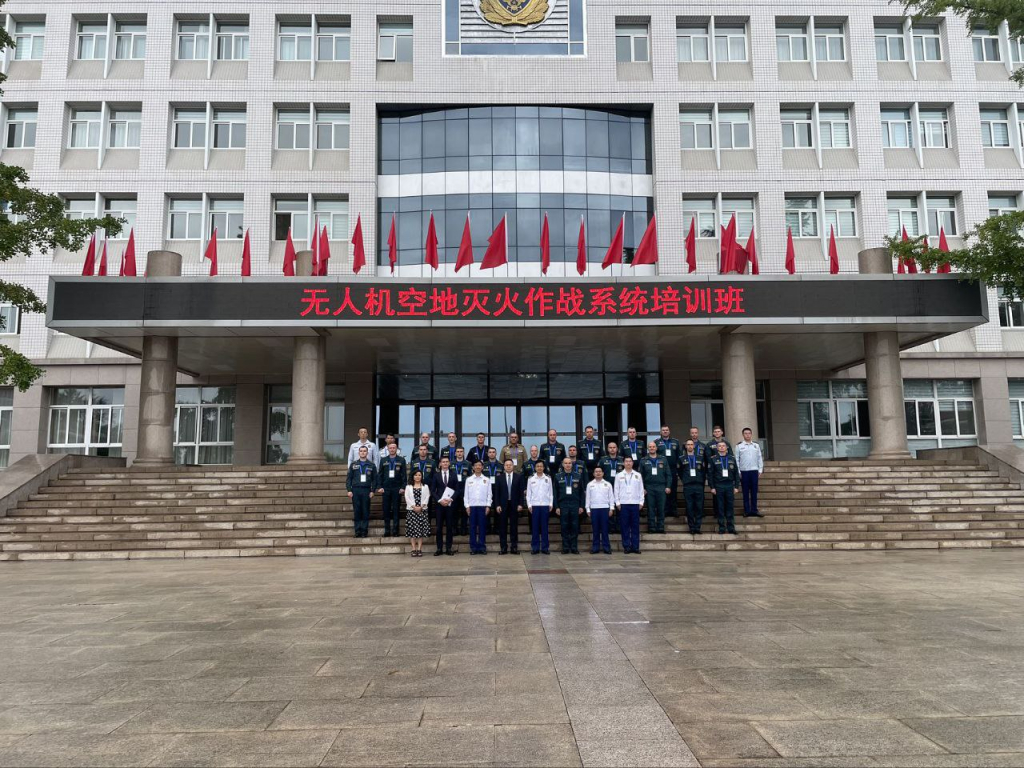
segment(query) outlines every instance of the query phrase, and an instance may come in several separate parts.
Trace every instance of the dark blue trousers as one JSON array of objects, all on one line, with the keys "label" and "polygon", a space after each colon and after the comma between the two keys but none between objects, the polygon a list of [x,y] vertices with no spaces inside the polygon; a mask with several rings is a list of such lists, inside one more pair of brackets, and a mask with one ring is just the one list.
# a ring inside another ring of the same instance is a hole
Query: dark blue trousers
[{"label": "dark blue trousers", "polygon": [[471,507],[469,511],[469,528],[470,548],[471,552],[486,553],[486,543],[487,507]]},{"label": "dark blue trousers", "polygon": [[609,530],[609,509],[592,509],[591,512],[592,534],[593,534],[591,552],[596,554],[599,550],[604,551],[610,551]]},{"label": "dark blue trousers", "polygon": [[358,536],[365,536],[368,532],[370,507],[370,490],[357,488],[353,490],[354,526],[354,533]]},{"label": "dark blue trousers", "polygon": [[385,532],[385,536],[399,536],[399,501],[402,491],[395,489],[384,489],[382,497],[382,504]]},{"label": "dark blue trousers", "polygon": [[718,524],[718,533],[731,532],[735,530],[734,509],[734,486],[730,485],[716,486],[715,503],[715,507]]},{"label": "dark blue trousers", "polygon": [[741,471],[741,481],[744,515],[748,516],[757,514],[759,512],[757,504],[758,492],[759,474],[757,470]]},{"label": "dark blue trousers", "polygon": [[546,506],[535,506],[531,510],[531,521],[532,525],[531,544],[531,548],[533,551],[549,549],[549,523],[550,507]]},{"label": "dark blue trousers", "polygon": [[687,523],[691,533],[699,532],[701,528],[705,497],[704,485],[692,484],[684,487],[684,495],[686,506]]},{"label": "dark blue trousers", "polygon": [[628,552],[639,549],[640,544],[640,505],[630,504],[625,504],[620,507],[621,518],[620,523],[622,538],[622,544],[624,552]]}]

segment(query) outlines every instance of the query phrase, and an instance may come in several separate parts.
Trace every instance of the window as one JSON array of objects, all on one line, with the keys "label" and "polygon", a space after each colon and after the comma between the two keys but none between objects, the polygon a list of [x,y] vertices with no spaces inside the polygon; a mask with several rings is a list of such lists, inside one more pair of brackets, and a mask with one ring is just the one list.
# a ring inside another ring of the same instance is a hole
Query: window
[{"label": "window", "polygon": [[246,145],[246,110],[216,109],[213,113],[213,148],[220,149],[244,149]]},{"label": "window", "polygon": [[173,147],[177,149],[200,148],[206,148],[206,126],[207,114],[205,109],[189,108],[175,108],[173,122]]},{"label": "window", "polygon": [[983,146],[989,148],[1006,148],[1010,146],[1010,137],[1008,111],[1004,109],[984,108],[980,110],[981,120],[982,142]]},{"label": "window", "polygon": [[13,387],[0,388],[0,468],[6,468],[9,464],[11,440],[11,432],[13,416]]},{"label": "window", "polygon": [[715,55],[717,62],[722,63],[747,61],[746,24],[726,24],[716,25],[715,34]]},{"label": "window", "polygon": [[751,145],[751,124],[750,109],[729,109],[718,111],[718,132],[721,149],[749,149]]},{"label": "window", "polygon": [[997,216],[1017,211],[1019,210],[1017,195],[1009,194],[996,194],[990,193],[988,196],[988,213],[989,217]]},{"label": "window", "polygon": [[318,109],[316,113],[316,149],[321,150],[340,150],[349,148],[350,115],[348,111],[342,110]]},{"label": "window", "polygon": [[1008,328],[1024,328],[1024,300],[1018,298],[1012,300],[1006,295],[1001,287],[997,290],[998,296],[998,301],[999,323],[1001,327]]},{"label": "window", "polygon": [[305,149],[310,149],[310,115],[308,110],[297,110],[279,109],[277,127],[277,148],[282,150]]},{"label": "window", "polygon": [[[17,335],[20,331],[19,325],[20,315],[18,307],[7,303],[2,303],[0,306],[0,334],[7,335]],[[0,401],[2,401],[2,392],[3,388],[0,388]]]},{"label": "window", "polygon": [[94,149],[98,148],[100,143],[101,113],[99,109],[71,109],[69,148],[85,148]]},{"label": "window", "polygon": [[778,62],[802,62],[809,61],[808,36],[804,25],[777,25],[776,35]]},{"label": "window", "polygon": [[713,149],[712,110],[680,110],[681,143],[682,149]]},{"label": "window", "polygon": [[70,198],[65,200],[65,215],[68,219],[77,220],[96,217],[96,204],[94,198],[82,199],[84,198]]},{"label": "window", "polygon": [[974,30],[972,37],[972,41],[974,57],[975,62],[1000,62],[1002,59],[1000,52],[999,39],[998,35],[990,33],[987,29],[979,28]]},{"label": "window", "polygon": [[413,62],[413,28],[411,23],[381,23],[379,27],[378,54],[378,59],[382,61]]},{"label": "window", "polygon": [[35,147],[35,141],[37,122],[37,109],[9,109],[6,116],[5,147],[10,149],[31,148]]},{"label": "window", "polygon": [[175,430],[175,463],[189,465],[223,465],[232,463],[235,419],[235,387],[178,387],[176,391]]},{"label": "window", "polygon": [[290,228],[292,237],[295,242],[305,242],[309,240],[310,232],[310,226],[308,212],[308,204],[306,200],[282,199],[276,199],[274,210],[274,238],[278,241],[286,241]]},{"label": "window", "polygon": [[795,238],[810,238],[819,236],[817,198],[811,197],[786,197],[785,204],[785,219],[786,225]]},{"label": "window", "polygon": [[244,61],[249,59],[249,28],[247,24],[225,23],[219,23],[217,27],[216,40],[216,59],[222,61]]},{"label": "window", "polygon": [[649,62],[649,30],[646,24],[635,25],[617,24],[615,30],[616,62]]},{"label": "window", "polygon": [[876,60],[880,62],[899,61],[907,61],[904,33],[900,27],[885,26],[875,28],[875,38]]},{"label": "window", "polygon": [[1024,38],[1017,39],[1009,39],[1010,58],[1012,63],[1017,67],[1024,63]]},{"label": "window", "polygon": [[724,198],[722,202],[722,213],[721,220],[724,226],[735,216],[737,221],[737,239],[744,241],[748,238],[754,226],[754,198],[738,198],[732,199]]},{"label": "window", "polygon": [[[943,438],[947,438],[947,445],[976,443],[976,423],[975,419],[973,382],[969,380],[904,380],[904,391],[907,432],[912,448],[943,447]],[[972,438],[965,441],[957,441],[956,438]],[[949,443],[948,438],[954,438],[954,443]]]},{"label": "window", "polygon": [[41,60],[43,55],[45,26],[44,22],[16,22],[14,32],[15,49],[14,54],[14,60]]},{"label": "window", "polygon": [[119,60],[140,60],[145,58],[146,48],[146,23],[138,23],[116,22],[115,31],[115,40],[114,59]]},{"label": "window", "polygon": [[844,107],[836,109],[819,109],[819,127],[822,147],[826,149],[833,148],[851,148],[851,136],[850,111]]},{"label": "window", "polygon": [[883,148],[913,148],[910,109],[881,109],[881,115]]},{"label": "window", "polygon": [[50,390],[50,400],[48,434],[48,453],[69,453],[116,457],[121,455],[124,391],[121,387],[109,388],[55,388]]},{"label": "window", "polygon": [[684,229],[689,233],[690,222],[695,222],[695,232],[697,237],[701,239],[714,239],[718,237],[715,218],[715,201],[711,199],[686,199],[683,203],[683,213]]},{"label": "window", "polygon": [[102,60],[106,58],[107,35],[107,27],[105,23],[91,24],[80,22],[78,28],[76,50],[76,60]]},{"label": "window", "polygon": [[870,449],[870,422],[866,382],[862,380],[836,381],[797,381],[798,428],[801,442],[801,456],[805,458],[826,458],[866,456]]},{"label": "window", "polygon": [[949,127],[948,114],[945,108],[919,109],[920,139],[922,148],[949,148]]},{"label": "window", "polygon": [[244,201],[240,199],[213,198],[209,199],[209,208],[210,224],[208,232],[212,233],[215,228],[219,238],[233,239],[241,239],[244,235]]},{"label": "window", "polygon": [[926,25],[918,26],[914,25],[912,33],[915,59],[919,62],[936,62],[942,60],[942,46],[938,27],[933,25]]},{"label": "window", "polygon": [[[290,453],[290,444],[292,409],[292,388],[288,385],[273,385],[267,388],[267,439],[265,459],[267,464],[277,464],[286,462]],[[327,384],[325,388],[324,433],[324,458],[329,463],[345,462],[347,458],[346,444],[344,440],[344,385]]]},{"label": "window", "polygon": [[351,57],[351,29],[349,25],[327,25],[319,26],[317,30],[317,60],[322,61],[335,61],[342,62],[349,61]]},{"label": "window", "polygon": [[813,148],[812,109],[782,109],[781,113],[783,148]]},{"label": "window", "polygon": [[348,200],[334,200],[314,199],[314,215],[321,229],[327,227],[328,237],[331,240],[349,240],[348,227]]},{"label": "window", "polygon": [[910,196],[889,196],[887,200],[887,210],[890,235],[894,237],[900,236],[905,228],[909,237],[916,237],[920,235],[918,202],[916,197]]},{"label": "window", "polygon": [[12,224],[16,224],[22,221],[24,217],[19,213],[13,213],[10,202],[0,202],[0,215]]},{"label": "window", "polygon": [[135,226],[137,207],[137,200],[134,198],[107,198],[104,202],[104,214],[116,218],[125,220],[117,239],[127,239],[130,232]]},{"label": "window", "polygon": [[[1019,447],[1024,445],[1024,380],[1018,379],[1010,379],[1008,382],[1009,386],[1010,408],[1011,422],[1014,440]],[[0,407],[2,407],[2,401],[0,401]],[[2,416],[2,411],[0,411],[0,416]]]},{"label": "window", "polygon": [[677,27],[677,45],[678,59],[679,63],[703,62],[710,62],[709,39],[709,31],[707,25],[685,25]]},{"label": "window", "polygon": [[205,22],[179,21],[178,25],[176,50],[178,60],[206,60],[209,56],[210,33],[209,24]]},{"label": "window", "polygon": [[850,238],[857,237],[856,201],[854,197],[834,197],[826,196],[824,205],[825,211],[825,218],[824,223],[826,232],[833,227],[837,238]]},{"label": "window", "polygon": [[955,196],[933,196],[929,195],[927,199],[928,227],[929,233],[936,235],[942,230],[949,236],[957,236],[956,211]]},{"label": "window", "polygon": [[109,148],[139,148],[141,133],[141,110],[134,110],[115,109],[110,112],[109,125]]},{"label": "window", "polygon": [[818,62],[834,62],[845,61],[845,38],[843,24],[836,25],[816,25],[815,32],[815,55]]},{"label": "window", "polygon": [[202,200],[196,199],[171,198],[169,202],[169,220],[168,239],[175,240],[200,240],[202,232]]},{"label": "window", "polygon": [[279,25],[278,38],[278,57],[280,61],[310,61],[312,57],[312,29],[310,24],[306,23],[294,24],[283,23]]}]

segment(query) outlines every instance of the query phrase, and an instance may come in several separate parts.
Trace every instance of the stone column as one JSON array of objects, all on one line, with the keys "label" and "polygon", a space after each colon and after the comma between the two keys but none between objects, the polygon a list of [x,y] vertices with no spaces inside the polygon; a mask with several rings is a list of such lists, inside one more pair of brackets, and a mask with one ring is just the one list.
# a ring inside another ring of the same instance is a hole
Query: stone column
[{"label": "stone column", "polygon": [[757,410],[755,368],[754,363],[753,338],[750,334],[738,333],[722,333],[721,338],[721,356],[722,378],[726,439],[734,446],[742,441],[742,429],[748,427],[752,428],[754,441],[758,440],[757,427]]},{"label": "stone column", "polygon": [[[869,458],[887,460],[909,458],[898,331],[876,331],[864,333],[864,352],[872,444]],[[885,248],[865,249],[858,254],[860,274],[892,274],[892,254]]]},{"label": "stone column", "polygon": [[[143,342],[139,402],[139,420],[137,449],[134,464],[142,466],[165,466],[174,464],[173,446],[178,346],[177,337],[145,336]],[[176,277],[181,275],[181,254],[169,251],[149,251],[147,258],[147,278],[160,277]]]},{"label": "stone column", "polygon": [[[293,362],[292,395],[291,451],[287,462],[292,464],[315,464],[324,462],[324,426],[326,359],[326,345],[323,336],[295,336]],[[307,250],[296,253],[296,276],[307,277],[312,275],[312,252]]]}]

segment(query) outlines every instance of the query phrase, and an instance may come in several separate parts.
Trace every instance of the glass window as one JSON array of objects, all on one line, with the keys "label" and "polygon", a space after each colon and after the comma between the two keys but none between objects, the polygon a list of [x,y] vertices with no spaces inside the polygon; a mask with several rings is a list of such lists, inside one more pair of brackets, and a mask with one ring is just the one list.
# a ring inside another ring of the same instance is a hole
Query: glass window
[{"label": "glass window", "polygon": [[852,144],[851,138],[852,134],[849,109],[844,108],[831,108],[827,109],[819,109],[818,116],[822,148],[850,148]]},{"label": "glass window", "polygon": [[882,108],[881,113],[883,148],[910,148],[914,147],[911,126],[910,109],[892,108]]},{"label": "glass window", "polygon": [[888,196],[887,201],[887,206],[890,235],[894,237],[901,235],[902,231],[905,229],[909,237],[916,237],[920,235],[918,201],[916,197],[900,196]]},{"label": "glass window", "polygon": [[168,239],[175,240],[200,240],[202,231],[202,201],[197,199],[169,198],[169,222]]},{"label": "glass window", "polygon": [[35,144],[37,121],[37,110],[33,108],[16,108],[7,110],[5,136],[5,148],[33,148]]},{"label": "glass window", "polygon": [[919,112],[920,134],[921,146],[925,148],[949,148],[949,123],[947,110],[943,108],[934,108],[926,109],[920,108]]},{"label": "glass window", "polygon": [[817,198],[811,197],[785,197],[785,219],[786,225],[795,237],[819,237]]},{"label": "glass window", "polygon": [[1010,328],[1024,328],[1024,301],[1019,298],[1011,300],[1004,292],[1001,287],[997,290],[998,296],[999,322],[1001,327]]},{"label": "glass window", "polygon": [[922,437],[937,438],[939,448],[943,445],[942,438],[976,438],[976,426],[973,395],[973,382],[966,380],[906,380],[904,386],[908,437]]},{"label": "glass window", "polygon": [[0,388],[0,468],[6,468],[9,464],[11,440],[11,432],[13,416],[13,388]]},{"label": "glass window", "polygon": [[615,33],[616,62],[649,62],[649,30],[647,24],[616,24]]},{"label": "glass window", "polygon": [[935,196],[929,195],[927,199],[928,223],[929,233],[937,235],[942,229],[949,236],[957,235],[955,196]]},{"label": "glass window", "polygon": [[737,62],[744,62],[748,60],[747,49],[746,24],[716,24],[715,35],[715,53],[716,61],[720,63]]},{"label": "glass window", "polygon": [[817,61],[826,62],[831,62],[845,61],[845,37],[843,24],[834,25],[816,24],[815,31],[815,54]]},{"label": "glass window", "polygon": [[249,28],[247,23],[218,23],[216,37],[216,59],[224,61],[233,60],[242,61],[249,59]]},{"label": "glass window", "polygon": [[347,110],[337,109],[318,109],[316,113],[316,133],[318,150],[336,150],[349,149],[350,129],[350,115]]},{"label": "glass window", "polygon": [[174,148],[204,148],[206,144],[206,129],[207,113],[205,109],[187,108],[175,108],[173,115],[173,122],[172,127]]},{"label": "glass window", "polygon": [[682,110],[680,113],[681,145],[683,149],[713,149],[712,110]]},{"label": "glass window", "polygon": [[349,25],[319,25],[317,31],[317,60],[322,61],[349,61],[351,57],[351,29]]},{"label": "glass window", "polygon": [[378,53],[378,59],[382,61],[413,62],[413,27],[411,23],[380,23],[379,28]]},{"label": "glass window", "polygon": [[312,28],[311,23],[280,23],[278,31],[278,60],[283,61],[310,61],[312,57]]},{"label": "glass window", "polygon": [[235,387],[178,387],[176,395],[175,431],[175,463],[190,465],[219,465],[232,464],[235,416]]},{"label": "glass window", "polygon": [[244,149],[246,145],[246,111],[234,109],[218,109],[213,111],[213,147],[219,149]]},{"label": "glass window", "polygon": [[107,35],[107,25],[103,23],[91,23],[79,22],[76,47],[76,60],[102,60],[106,58]]},{"label": "glass window", "polygon": [[195,21],[178,21],[176,52],[178,60],[206,60],[209,56],[210,33],[208,23]]},{"label": "glass window", "polygon": [[804,25],[782,25],[777,27],[776,32],[778,62],[800,62],[809,61],[808,36]]},{"label": "glass window", "polygon": [[274,218],[274,238],[278,241],[286,241],[290,229],[293,240],[297,243],[302,242],[308,242],[310,235],[310,227],[308,211],[308,205],[306,200],[284,199],[275,199]]},{"label": "glass window", "polygon": [[737,238],[745,242],[754,227],[754,214],[755,206],[753,198],[723,198],[722,205],[722,221],[725,226],[735,214],[737,222]]},{"label": "glass window", "polygon": [[210,198],[209,203],[210,226],[208,231],[212,233],[215,228],[220,238],[234,238],[241,239],[244,235],[244,201],[240,199],[220,198]]},{"label": "glass window", "polygon": [[117,22],[115,28],[115,41],[114,58],[118,60],[140,60],[145,58],[146,48],[146,23],[138,23]]},{"label": "glass window", "polygon": [[118,234],[117,239],[127,239],[129,234],[135,225],[137,206],[137,202],[136,198],[105,198],[104,203],[104,214],[125,220],[120,233]]},{"label": "glass window", "polygon": [[678,61],[682,63],[701,62],[710,62],[709,41],[709,33],[707,25],[686,25],[677,27],[677,43]]},{"label": "glass window", "polygon": [[749,109],[723,109],[718,111],[718,132],[721,149],[749,149],[751,145],[751,115]]},{"label": "glass window", "polygon": [[972,40],[974,58],[975,62],[1000,62],[1002,58],[1000,51],[999,38],[997,34],[993,34],[988,29],[978,28],[973,31]]},{"label": "glass window", "polygon": [[139,148],[141,136],[141,110],[133,109],[115,109],[110,112],[109,123],[109,148]]},{"label": "glass window", "polygon": [[29,22],[16,22],[13,35],[15,45],[14,60],[42,60],[44,48],[45,26],[44,22]]},{"label": "glass window", "polygon": [[921,62],[936,62],[942,60],[942,50],[941,39],[938,26],[928,25],[914,25],[913,30],[913,39],[915,60]]},{"label": "glass window", "polygon": [[984,108],[980,110],[981,121],[982,141],[983,147],[996,148],[1003,148],[1010,147],[1010,136],[1008,110],[1001,108]]},{"label": "glass window", "polygon": [[279,109],[278,114],[276,135],[277,139],[277,148],[282,150],[305,149],[310,149],[310,114],[308,110],[304,109],[299,110]]},{"label": "glass window", "polygon": [[683,212],[684,228],[688,234],[691,222],[695,222],[695,231],[698,238],[703,239],[713,239],[717,238],[715,215],[715,201],[711,199],[683,199]]},{"label": "glass window", "polygon": [[812,109],[782,109],[781,113],[783,148],[813,148]]},{"label": "glass window", "polygon": [[69,144],[69,148],[84,148],[95,149],[99,147],[101,128],[101,113],[99,109],[84,108],[86,109],[71,109]]},{"label": "glass window", "polygon": [[825,196],[825,229],[833,228],[837,238],[858,236],[857,227],[856,202],[854,197],[839,197]]},{"label": "glass window", "polygon": [[880,62],[897,61],[907,61],[904,33],[901,27],[876,27],[875,34],[876,60]]},{"label": "glass window", "polygon": [[1011,62],[1016,66],[1019,66],[1024,63],[1024,38],[1017,39],[1009,39],[1009,45]]},{"label": "glass window", "polygon": [[798,427],[801,439],[801,456],[828,458],[865,455],[870,447],[870,423],[865,381],[797,381],[798,413]]},{"label": "glass window", "polygon": [[0,334],[7,335],[17,335],[20,331],[19,323],[20,315],[18,307],[8,303],[2,303],[0,306]]},{"label": "glass window", "polygon": [[90,218],[94,217],[96,213],[95,198],[84,199],[80,198],[70,198],[65,201],[65,214],[68,219],[76,220]]},{"label": "glass window", "polygon": [[106,456],[121,456],[124,392],[124,388],[97,388],[93,389],[53,388],[50,392],[50,400],[48,434],[48,453],[69,453]]},{"label": "glass window", "polygon": [[1013,194],[1007,194],[989,193],[988,198],[989,217],[996,216],[1018,211],[1019,209],[1018,196]]},{"label": "glass window", "polygon": [[327,227],[329,240],[349,240],[348,216],[349,206],[347,200],[337,200],[314,198],[314,214],[321,228]]}]

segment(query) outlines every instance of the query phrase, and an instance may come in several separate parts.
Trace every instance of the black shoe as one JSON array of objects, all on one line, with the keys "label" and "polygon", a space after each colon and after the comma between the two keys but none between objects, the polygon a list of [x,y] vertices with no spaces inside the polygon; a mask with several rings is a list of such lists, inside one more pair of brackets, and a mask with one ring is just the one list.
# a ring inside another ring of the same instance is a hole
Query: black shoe
[{"label": "black shoe", "polygon": [[503,549],[499,551],[499,555],[504,555],[508,554],[508,551],[504,549]]},{"label": "black shoe", "polygon": [[561,551],[561,554],[566,555],[564,554],[569,554],[570,550],[568,549],[563,548]]},{"label": "black shoe", "polygon": [[728,531],[729,534],[734,535],[738,535],[736,529],[734,528],[730,528]]},{"label": "black shoe", "polygon": [[641,550],[639,549],[634,549],[633,552],[633,554],[639,555],[641,554]]},{"label": "black shoe", "polygon": [[543,549],[542,551],[541,549],[541,553],[545,555],[549,555],[550,553],[551,552],[547,549]]},{"label": "black shoe", "polygon": [[485,549],[483,549],[479,551],[479,554],[484,555],[488,554],[487,550]]},{"label": "black shoe", "polygon": [[516,555],[520,554],[518,548],[513,548],[509,551],[511,551],[511,554]]},{"label": "black shoe", "polygon": [[570,550],[571,554],[578,555],[580,554],[579,550],[574,548]]},{"label": "black shoe", "polygon": [[474,556],[478,554],[478,552],[474,550],[469,553],[473,556]]},{"label": "black shoe", "polygon": [[593,554],[597,554],[602,550],[596,549],[592,549],[590,552],[590,554],[595,555]]},{"label": "black shoe", "polygon": [[609,549],[608,549],[603,550],[603,551],[605,555],[611,555],[612,553],[613,552]]},{"label": "black shoe", "polygon": [[433,556],[435,557],[440,556],[443,554],[442,550],[436,550]]},{"label": "black shoe", "polygon": [[451,550],[447,550],[446,553],[446,555],[450,556],[454,556],[455,554],[455,552]]},{"label": "black shoe", "polygon": [[540,552],[538,551],[540,550],[535,549],[531,550],[531,552],[532,555],[536,555]]},{"label": "black shoe", "polygon": [[756,512],[752,515],[751,514],[752,517],[763,518],[764,516],[762,513]]},{"label": "black shoe", "polygon": [[722,535],[726,533],[726,530],[721,528],[718,530],[718,534]]}]

